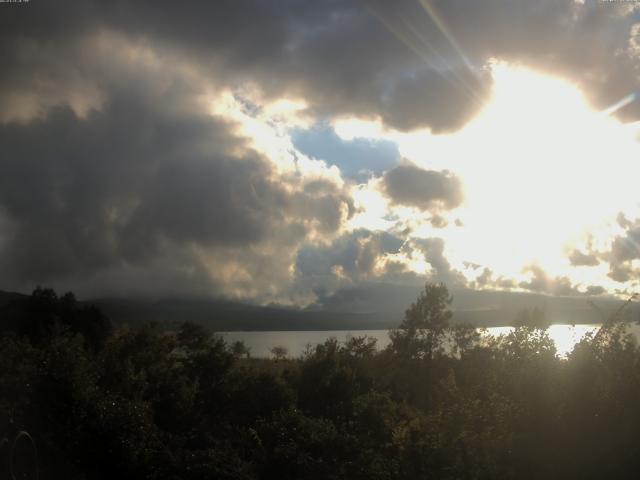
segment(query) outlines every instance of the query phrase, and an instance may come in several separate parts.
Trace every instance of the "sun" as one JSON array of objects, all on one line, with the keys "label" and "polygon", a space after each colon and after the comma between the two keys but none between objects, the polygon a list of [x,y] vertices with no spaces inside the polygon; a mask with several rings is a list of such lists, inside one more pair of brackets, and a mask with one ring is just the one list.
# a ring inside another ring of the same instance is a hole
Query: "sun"
[{"label": "sun", "polygon": [[491,98],[485,109],[460,132],[444,136],[433,143],[431,151],[424,152],[427,160],[436,155],[463,179],[466,201],[459,213],[466,227],[463,235],[451,235],[452,247],[469,260],[488,266],[497,273],[508,276],[519,276],[526,264],[538,264],[551,274],[568,274],[567,250],[584,241],[587,236],[606,238],[608,229],[619,211],[636,211],[638,207],[636,180],[640,172],[640,155],[636,125],[626,125],[606,114],[593,109],[578,87],[563,80],[524,68],[496,62],[492,67],[494,84]]},{"label": "sun", "polygon": [[567,276],[576,283],[599,283],[598,275],[606,277],[604,268],[574,269],[569,263],[566,252],[588,241],[605,245],[616,231],[615,217],[622,211],[634,218],[640,215],[637,181],[640,176],[640,147],[638,141],[638,123],[625,124],[611,115],[611,110],[599,111],[592,106],[578,86],[560,78],[524,67],[496,61],[490,65],[493,84],[491,96],[483,109],[461,131],[437,135],[427,131],[387,134],[398,143],[402,155],[427,169],[447,169],[459,176],[465,188],[465,203],[449,216],[461,220],[462,228],[451,222],[448,228],[436,231],[426,224],[421,235],[445,238],[448,259],[458,267],[469,261],[490,268],[496,275],[514,279],[523,278],[526,267],[535,263],[550,274]]}]

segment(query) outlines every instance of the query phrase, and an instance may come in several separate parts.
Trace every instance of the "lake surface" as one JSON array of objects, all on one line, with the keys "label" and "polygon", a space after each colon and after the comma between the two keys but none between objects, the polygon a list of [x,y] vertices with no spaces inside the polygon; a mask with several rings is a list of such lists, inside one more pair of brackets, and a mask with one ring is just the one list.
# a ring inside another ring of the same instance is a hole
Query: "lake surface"
[{"label": "lake surface", "polygon": [[[350,331],[271,331],[249,332],[225,332],[221,333],[228,342],[241,340],[248,346],[253,357],[271,357],[270,349],[276,346],[282,346],[286,348],[290,357],[296,357],[303,354],[308,345],[314,346],[323,342],[329,338],[334,337],[342,343],[352,337],[362,336],[366,335],[377,339],[377,345],[379,349],[386,347],[390,342],[387,330],[354,330]],[[548,328],[549,335],[554,341],[559,355],[565,357],[573,348],[587,333],[598,331],[599,324],[571,325],[556,324]],[[514,327],[495,327],[486,329],[486,335],[495,336],[503,335],[512,331]],[[634,324],[629,326],[629,331],[640,337],[640,327]]]}]

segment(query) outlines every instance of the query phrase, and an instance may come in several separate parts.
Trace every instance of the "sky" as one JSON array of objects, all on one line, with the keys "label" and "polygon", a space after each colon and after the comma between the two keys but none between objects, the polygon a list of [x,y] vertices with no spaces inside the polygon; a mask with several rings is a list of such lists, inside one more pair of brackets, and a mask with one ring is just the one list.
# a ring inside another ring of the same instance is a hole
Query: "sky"
[{"label": "sky", "polygon": [[395,290],[437,280],[453,288],[582,297],[624,296],[638,290],[640,279],[640,101],[637,97],[640,68],[640,3],[562,0],[349,0],[87,1],[49,2],[33,0],[0,5],[0,290],[28,291],[41,284],[84,297],[176,298],[224,298],[260,304],[327,306],[354,295],[376,297],[386,284]]}]

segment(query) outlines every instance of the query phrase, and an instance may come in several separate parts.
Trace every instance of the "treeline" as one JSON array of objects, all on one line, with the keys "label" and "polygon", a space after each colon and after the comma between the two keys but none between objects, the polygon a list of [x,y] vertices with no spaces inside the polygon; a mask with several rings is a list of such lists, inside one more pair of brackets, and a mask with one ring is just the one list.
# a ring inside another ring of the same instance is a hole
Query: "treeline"
[{"label": "treeline", "polygon": [[83,479],[493,479],[545,479],[636,478],[640,448],[640,350],[634,338],[615,319],[578,344],[566,360],[558,357],[553,343],[544,330],[525,325],[498,339],[482,339],[471,326],[450,327],[452,300],[444,285],[427,284],[384,350],[378,352],[373,338],[353,338],[342,344],[332,339],[311,349],[301,359],[251,359],[242,344],[227,345],[221,338],[194,324],[184,324],[173,334],[151,324],[136,329],[114,328],[97,309],[81,306],[70,293],[59,298],[52,290],[37,289],[29,299],[10,303],[0,310],[0,478]]}]

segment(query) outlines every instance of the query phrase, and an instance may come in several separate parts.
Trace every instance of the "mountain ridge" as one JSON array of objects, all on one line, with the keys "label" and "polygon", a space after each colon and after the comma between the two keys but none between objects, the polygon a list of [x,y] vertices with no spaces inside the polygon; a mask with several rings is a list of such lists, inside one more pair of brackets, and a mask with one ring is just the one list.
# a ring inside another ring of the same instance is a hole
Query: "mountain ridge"
[{"label": "mountain ridge", "polygon": [[[297,308],[273,305],[263,306],[225,299],[192,299],[168,298],[149,300],[112,297],[83,300],[79,303],[98,306],[114,323],[136,325],[154,321],[171,329],[185,321],[197,323],[217,331],[366,330],[395,328],[401,321],[405,310],[410,303],[406,297],[389,302],[383,311],[379,305],[373,305],[370,311],[357,310],[348,310],[348,303],[338,308],[315,306],[308,308]],[[513,324],[518,312],[525,308],[542,308],[552,323],[587,324],[599,323],[603,320],[602,315],[608,315],[621,306],[623,301],[605,298],[599,301],[600,312],[589,305],[586,297],[557,297],[513,292],[475,291],[454,291],[454,296],[461,308],[457,308],[455,299],[453,305],[453,323],[467,322],[480,327],[508,326]],[[0,307],[12,301],[28,298],[28,295],[16,292],[0,291]],[[634,303],[627,313],[633,319],[639,318],[640,308]]]}]

